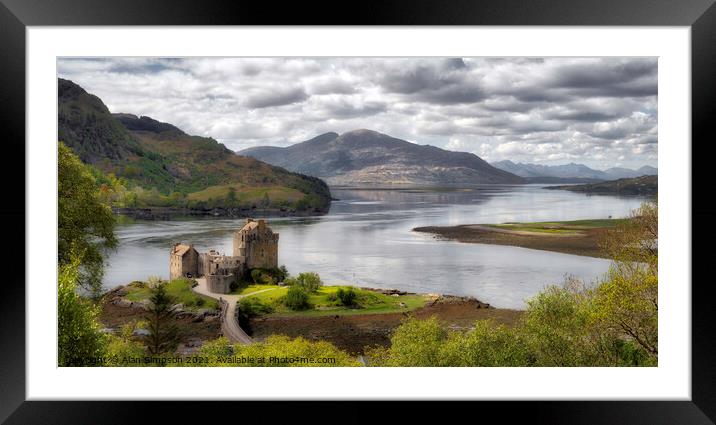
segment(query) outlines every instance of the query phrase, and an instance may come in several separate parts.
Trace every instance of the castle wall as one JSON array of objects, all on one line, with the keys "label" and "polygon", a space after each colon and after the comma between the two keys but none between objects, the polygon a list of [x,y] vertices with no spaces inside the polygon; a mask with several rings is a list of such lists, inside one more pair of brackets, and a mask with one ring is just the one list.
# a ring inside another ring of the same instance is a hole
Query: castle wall
[{"label": "castle wall", "polygon": [[197,276],[198,272],[198,252],[192,248],[183,256],[182,265],[182,276],[186,276],[187,273],[191,273],[192,276]]},{"label": "castle wall", "polygon": [[196,276],[198,272],[198,265],[199,257],[198,253],[194,248],[190,248],[183,256],[178,254],[170,253],[170,278],[171,280],[186,276],[187,273],[191,273],[192,276]]},{"label": "castle wall", "polygon": [[229,274],[227,275],[207,275],[205,276],[207,288],[210,292],[215,293],[226,294],[230,292],[230,287],[231,283],[235,280],[236,276],[233,274]]},{"label": "castle wall", "polygon": [[255,221],[248,219],[245,226],[234,235],[233,245],[234,251],[234,255],[245,258],[245,264],[247,269],[262,268],[269,269],[278,267],[278,239],[279,235],[275,233],[266,225],[264,220]]}]

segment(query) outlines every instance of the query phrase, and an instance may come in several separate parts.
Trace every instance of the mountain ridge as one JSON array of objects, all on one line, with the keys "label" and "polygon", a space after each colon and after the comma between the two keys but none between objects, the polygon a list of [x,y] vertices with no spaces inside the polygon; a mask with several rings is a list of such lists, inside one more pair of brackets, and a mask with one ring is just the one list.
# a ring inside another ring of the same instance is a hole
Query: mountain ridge
[{"label": "mountain ridge", "polygon": [[112,114],[99,97],[88,93],[70,80],[58,79],[58,139],[72,149],[82,161],[94,167],[100,179],[108,185],[116,185],[123,196],[120,207],[167,206],[194,209],[222,208],[235,210],[278,209],[282,211],[303,211],[326,212],[330,204],[330,192],[326,183],[317,178],[294,173],[250,157],[240,156],[212,138],[189,135],[174,125],[152,119],[124,113]]},{"label": "mountain ridge", "polygon": [[632,178],[644,175],[658,175],[658,169],[647,165],[643,166],[636,170],[623,167],[614,167],[604,170],[595,170],[583,164],[571,163],[559,165],[550,165],[514,162],[510,160],[504,160],[492,163],[493,166],[526,178],[546,178],[581,179],[612,180],[624,178]]},{"label": "mountain ridge", "polygon": [[496,168],[472,153],[448,151],[431,145],[421,145],[387,135],[373,130],[359,129],[339,134],[332,132],[319,135],[311,139],[285,147],[261,146],[246,149],[236,152],[241,155],[247,155],[290,170],[322,178],[332,184],[349,184],[370,183],[467,184],[494,183],[519,184],[525,183],[525,179],[508,172]]}]

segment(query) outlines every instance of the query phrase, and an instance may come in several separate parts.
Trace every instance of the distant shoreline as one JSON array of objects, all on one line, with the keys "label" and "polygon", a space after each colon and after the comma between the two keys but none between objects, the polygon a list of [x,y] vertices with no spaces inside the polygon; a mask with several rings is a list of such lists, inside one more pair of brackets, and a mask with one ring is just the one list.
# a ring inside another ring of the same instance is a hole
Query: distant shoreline
[{"label": "distant shoreline", "polygon": [[135,219],[150,220],[170,220],[174,218],[185,217],[199,217],[208,218],[212,217],[235,218],[260,217],[302,217],[319,215],[323,215],[328,212],[328,208],[324,209],[316,209],[301,211],[286,209],[256,209],[228,208],[196,209],[188,208],[165,207],[146,207],[142,208],[112,208],[114,214],[131,217]]}]

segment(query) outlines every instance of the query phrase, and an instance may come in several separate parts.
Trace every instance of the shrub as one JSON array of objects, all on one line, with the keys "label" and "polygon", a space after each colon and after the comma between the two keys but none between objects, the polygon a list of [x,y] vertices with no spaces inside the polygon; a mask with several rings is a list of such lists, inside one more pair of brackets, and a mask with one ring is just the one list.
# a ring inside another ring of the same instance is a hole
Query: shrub
[{"label": "shrub", "polygon": [[66,265],[61,265],[59,269],[58,286],[58,366],[90,366],[95,365],[93,361],[106,353],[107,338],[100,330],[101,326],[98,321],[99,313],[99,308],[89,300],[79,296],[76,292],[80,265],[80,260],[76,259]]},{"label": "shrub", "polygon": [[306,289],[302,286],[298,285],[294,285],[289,288],[285,296],[284,301],[285,305],[289,308],[293,310],[306,310],[309,306],[308,299],[309,301],[309,295]]},{"label": "shrub", "polygon": [[305,272],[298,275],[295,280],[297,284],[305,288],[309,292],[315,292],[323,286],[323,283],[318,274],[314,272]]},{"label": "shrub", "polygon": [[275,282],[274,278],[271,271],[260,269],[252,269],[250,273],[252,281],[256,284],[274,284]]},{"label": "shrub", "polygon": [[240,314],[244,314],[248,317],[254,317],[259,315],[272,313],[274,309],[272,305],[262,302],[260,298],[254,297],[246,297],[239,300],[239,308]]},{"label": "shrub", "polygon": [[345,306],[350,306],[354,304],[356,299],[356,293],[353,288],[349,288],[345,289],[343,288],[339,288],[336,293],[337,297],[341,302]]}]

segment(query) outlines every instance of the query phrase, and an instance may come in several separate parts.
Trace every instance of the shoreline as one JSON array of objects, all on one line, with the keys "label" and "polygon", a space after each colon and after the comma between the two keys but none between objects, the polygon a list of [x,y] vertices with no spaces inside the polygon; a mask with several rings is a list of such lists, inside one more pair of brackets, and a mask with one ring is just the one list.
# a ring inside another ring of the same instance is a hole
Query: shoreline
[{"label": "shoreline", "polygon": [[121,208],[113,207],[112,212],[117,215],[130,217],[134,219],[149,220],[170,220],[174,218],[188,217],[195,218],[243,218],[256,217],[260,218],[273,217],[305,217],[328,214],[329,208],[300,211],[282,208],[262,209],[226,208],[220,207],[208,209],[178,208],[180,207],[153,207]]},{"label": "shoreline", "polygon": [[470,243],[510,246],[597,258],[609,258],[600,247],[600,242],[609,227],[582,228],[575,230],[565,227],[546,228],[533,231],[527,230],[512,230],[491,225],[477,224],[465,224],[452,226],[431,226],[415,227],[411,231],[430,234],[436,239]]},{"label": "shoreline", "polygon": [[388,347],[394,330],[410,317],[421,319],[436,317],[448,330],[471,330],[477,320],[491,320],[498,324],[513,326],[523,314],[523,310],[495,308],[470,297],[439,296],[424,306],[408,312],[402,312],[317,316],[289,316],[273,315],[261,316],[251,319],[251,336],[257,340],[261,340],[271,335],[280,334],[294,338],[299,336],[312,341],[327,341],[353,355],[362,355],[367,348],[377,346]]}]

